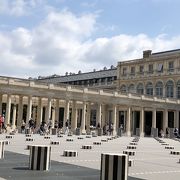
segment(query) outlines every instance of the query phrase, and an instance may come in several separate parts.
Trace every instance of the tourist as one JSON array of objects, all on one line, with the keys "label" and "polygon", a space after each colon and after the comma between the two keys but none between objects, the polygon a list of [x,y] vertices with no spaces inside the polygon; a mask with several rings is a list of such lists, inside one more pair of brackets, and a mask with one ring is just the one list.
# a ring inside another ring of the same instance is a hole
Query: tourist
[{"label": "tourist", "polygon": [[21,132],[22,134],[25,130],[26,125],[23,119],[22,121],[21,128]]},{"label": "tourist", "polygon": [[69,133],[69,129],[68,125],[69,127],[68,123],[68,119],[65,123],[65,130],[64,134],[68,134]]},{"label": "tourist", "polygon": [[160,133],[160,135],[163,139],[164,137],[164,132],[161,128]]}]

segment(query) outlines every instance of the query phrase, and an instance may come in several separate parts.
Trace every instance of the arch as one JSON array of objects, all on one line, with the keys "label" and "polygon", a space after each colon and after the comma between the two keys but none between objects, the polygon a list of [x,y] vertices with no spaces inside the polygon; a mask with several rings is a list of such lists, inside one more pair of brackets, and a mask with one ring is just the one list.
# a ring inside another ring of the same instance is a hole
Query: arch
[{"label": "arch", "polygon": [[170,81],[167,81],[166,86],[166,97],[174,97],[174,82],[172,80],[168,80]]},{"label": "arch", "polygon": [[124,93],[128,92],[127,91],[126,85],[122,85],[120,88],[120,91]]},{"label": "arch", "polygon": [[155,86],[155,95],[157,96],[161,96],[162,98],[163,94],[163,82],[162,81],[158,81]]},{"label": "arch", "polygon": [[152,82],[148,82],[146,85],[146,94],[149,95],[153,95],[153,86]]},{"label": "arch", "polygon": [[134,84],[130,84],[128,89],[129,93],[135,93],[136,92],[135,87],[135,85]]},{"label": "arch", "polygon": [[142,83],[139,83],[137,86],[137,93],[139,94],[143,94],[144,92],[144,87]]}]

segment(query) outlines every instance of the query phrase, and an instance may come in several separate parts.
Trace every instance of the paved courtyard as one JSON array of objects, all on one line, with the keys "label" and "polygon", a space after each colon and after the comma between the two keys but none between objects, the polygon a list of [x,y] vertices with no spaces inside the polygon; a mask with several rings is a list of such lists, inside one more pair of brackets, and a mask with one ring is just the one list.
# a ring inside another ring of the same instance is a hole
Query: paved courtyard
[{"label": "paved courtyard", "polygon": [[[11,143],[5,147],[5,158],[0,160],[0,178],[5,179],[49,179],[72,180],[100,180],[100,163],[101,153],[106,152],[122,153],[132,141],[135,137],[121,137],[112,140],[108,140],[108,142],[102,142],[100,141],[108,138],[108,136],[103,136],[87,138],[85,136],[68,136],[58,137],[54,135],[50,135],[50,139],[46,139],[42,136],[35,134],[30,137],[35,140],[31,142],[27,141],[24,134],[15,134],[12,139],[7,139],[5,134],[0,134],[0,140],[7,140]],[[134,164],[129,169],[129,175],[128,180],[146,179],[151,180],[180,180],[180,162],[179,164],[180,155],[174,155],[170,154],[171,149],[165,149],[165,145],[163,145],[153,138],[143,137],[145,138],[140,138],[137,144],[137,149],[131,151],[135,151],[135,156],[129,156],[129,158],[133,160]],[[60,145],[51,145],[52,148],[51,153],[51,166],[49,171],[32,171],[28,169],[29,161],[29,150],[27,150],[27,145],[34,144],[45,144],[50,145],[50,141],[59,141]],[[174,147],[173,151],[180,151],[180,142],[170,139],[163,138],[163,141],[169,145]],[[77,157],[63,157],[63,150],[75,150],[79,153]],[[82,149],[82,145],[92,145],[92,149]],[[93,142],[101,142],[101,144],[102,145],[93,145]],[[66,139],[73,139],[73,141],[68,142]],[[79,139],[76,137],[83,137],[83,139]]]}]

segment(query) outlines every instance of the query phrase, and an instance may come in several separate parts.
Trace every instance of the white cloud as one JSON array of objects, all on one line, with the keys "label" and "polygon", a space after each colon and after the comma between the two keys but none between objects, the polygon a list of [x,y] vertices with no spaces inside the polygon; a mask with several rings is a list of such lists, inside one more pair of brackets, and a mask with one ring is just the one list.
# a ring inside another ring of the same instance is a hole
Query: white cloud
[{"label": "white cloud", "polygon": [[110,38],[102,37],[104,38],[91,39],[93,34],[96,29],[97,22],[97,16],[93,14],[85,14],[77,16],[69,11],[65,10],[59,13],[55,12],[50,12],[46,18],[36,27],[30,30],[20,27],[6,33],[0,32],[0,49],[1,75],[24,77],[30,77],[28,76],[36,77],[40,75],[61,74],[61,75],[68,71],[69,72],[78,72],[78,70],[82,70],[82,72],[89,71],[96,69],[101,69],[105,66],[110,67],[110,65],[117,65],[117,61],[132,59],[142,57],[142,50],[152,49],[154,52],[178,48],[180,47],[180,36],[170,38],[163,34],[156,37],[152,38],[145,34],[130,35],[122,34]]},{"label": "white cloud", "polygon": [[33,8],[34,8],[39,5],[46,4],[42,1],[44,0],[0,0],[0,14],[3,14],[13,16],[23,16],[28,14],[31,13],[32,9]]}]

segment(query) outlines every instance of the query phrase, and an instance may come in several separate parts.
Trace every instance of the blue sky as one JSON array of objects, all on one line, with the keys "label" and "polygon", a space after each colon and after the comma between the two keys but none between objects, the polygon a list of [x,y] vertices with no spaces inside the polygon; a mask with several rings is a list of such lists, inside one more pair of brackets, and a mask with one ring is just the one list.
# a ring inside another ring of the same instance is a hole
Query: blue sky
[{"label": "blue sky", "polygon": [[180,48],[180,42],[179,21],[180,13],[179,9],[180,5],[180,0],[0,0],[0,58],[1,66],[0,71],[2,76],[29,77],[47,76],[54,74],[64,75],[66,71],[76,73],[80,70],[85,73],[94,69],[99,70],[112,65],[116,66],[118,61],[122,61],[142,57],[142,51],[149,49],[155,52]]}]

